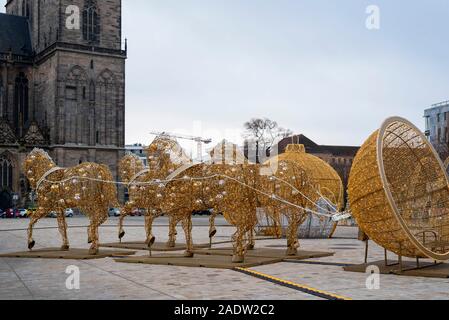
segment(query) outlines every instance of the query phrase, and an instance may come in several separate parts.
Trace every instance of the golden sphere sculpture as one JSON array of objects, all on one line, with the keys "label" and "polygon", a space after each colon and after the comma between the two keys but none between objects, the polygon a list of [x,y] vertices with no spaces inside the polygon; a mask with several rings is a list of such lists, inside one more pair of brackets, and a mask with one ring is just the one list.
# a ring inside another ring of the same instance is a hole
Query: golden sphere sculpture
[{"label": "golden sphere sculpture", "polygon": [[[277,189],[273,192],[284,199],[301,207],[310,209],[314,211],[320,212],[324,202],[332,204],[336,211],[340,210],[343,204],[343,184],[339,175],[329,164],[317,157],[306,153],[304,145],[296,144],[287,145],[286,152],[270,159],[267,164],[276,169],[272,176],[276,178]],[[280,203],[272,202],[272,205],[268,205],[266,209],[276,228],[282,229],[282,216],[286,218],[288,223],[287,236],[288,248],[288,253],[294,254],[299,246],[298,239],[298,228],[311,214],[305,210],[295,209],[288,205],[280,206]],[[319,220],[327,223],[331,218],[322,216]],[[335,229],[337,223],[333,223],[332,233]],[[282,233],[282,230],[277,230],[277,234]]]},{"label": "golden sphere sculpture", "polygon": [[339,175],[328,163],[316,156],[306,153],[304,145],[292,144],[287,146],[286,152],[277,157],[278,161],[284,161],[293,163],[303,169],[306,173],[309,179],[313,192],[309,195],[313,201],[315,203],[323,197],[334,205],[338,210],[342,209],[344,193],[344,189],[342,181]]},{"label": "golden sphere sculpture", "polygon": [[384,248],[401,256],[415,258],[429,258],[439,261],[449,260],[449,210],[447,202],[449,197],[448,177],[442,162],[434,149],[420,130],[407,120],[398,117],[394,117],[386,120],[380,129],[371,135],[364,144],[355,158],[349,181],[349,195],[352,213],[361,229],[371,239]]}]

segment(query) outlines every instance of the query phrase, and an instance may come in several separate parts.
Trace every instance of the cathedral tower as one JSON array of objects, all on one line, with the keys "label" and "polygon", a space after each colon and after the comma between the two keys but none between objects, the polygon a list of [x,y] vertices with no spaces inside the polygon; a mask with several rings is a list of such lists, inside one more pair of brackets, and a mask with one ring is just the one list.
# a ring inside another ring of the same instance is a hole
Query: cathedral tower
[{"label": "cathedral tower", "polygon": [[18,165],[27,151],[36,146],[46,147],[59,166],[66,167],[89,161],[107,164],[116,175],[118,161],[124,153],[125,136],[125,70],[126,50],[122,50],[121,0],[7,0],[6,14],[0,14],[0,111],[3,119],[0,126],[9,126],[17,147],[11,147],[12,143],[0,138],[0,167],[3,159],[15,157],[12,185],[2,183],[3,178],[0,173],[0,191],[9,190],[24,197],[24,181]]}]

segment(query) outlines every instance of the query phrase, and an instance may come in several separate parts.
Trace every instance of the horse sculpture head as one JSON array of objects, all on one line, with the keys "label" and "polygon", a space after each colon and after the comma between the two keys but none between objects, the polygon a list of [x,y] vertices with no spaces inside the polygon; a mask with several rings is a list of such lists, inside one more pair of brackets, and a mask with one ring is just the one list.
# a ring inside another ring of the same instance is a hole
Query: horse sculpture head
[{"label": "horse sculpture head", "polygon": [[164,178],[171,173],[177,169],[184,165],[192,162],[190,158],[186,155],[184,151],[178,142],[170,137],[166,136],[159,136],[153,141],[147,149],[147,156],[149,168],[153,171],[157,171],[166,176],[162,178]]},{"label": "horse sculpture head", "polygon": [[36,189],[38,181],[43,177],[45,173],[52,169],[56,167],[56,165],[47,152],[41,149],[35,148],[26,158],[23,167],[23,169],[32,189]]},{"label": "horse sculpture head", "polygon": [[140,172],[142,172],[145,168],[145,166],[143,162],[137,155],[132,154],[128,154],[120,161],[119,166],[119,171],[120,177],[123,182],[127,183],[131,182],[131,179]]}]

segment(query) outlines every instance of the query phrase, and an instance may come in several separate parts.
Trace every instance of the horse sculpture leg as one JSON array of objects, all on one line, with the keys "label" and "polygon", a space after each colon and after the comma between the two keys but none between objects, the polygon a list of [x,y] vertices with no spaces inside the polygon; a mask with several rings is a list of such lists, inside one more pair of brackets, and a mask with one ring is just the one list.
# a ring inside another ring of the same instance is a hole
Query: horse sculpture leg
[{"label": "horse sculpture leg", "polygon": [[88,240],[88,244],[92,244],[94,236],[93,233],[93,226],[91,222],[90,224],[87,228]]},{"label": "horse sculpture leg", "polygon": [[190,213],[188,213],[185,217],[182,222],[182,226],[185,234],[186,242],[186,246],[187,246],[186,250],[184,254],[185,257],[193,257],[194,255],[193,250],[194,250],[193,246],[192,233],[192,222]]},{"label": "horse sculpture leg", "polygon": [[62,251],[68,251],[70,246],[69,247],[69,243],[67,235],[67,223],[66,223],[64,210],[60,210],[57,215],[58,227],[60,233],[63,241],[61,248]]},{"label": "horse sculpture leg", "polygon": [[33,228],[36,223],[42,218],[46,216],[46,212],[48,211],[44,210],[38,209],[31,217],[27,233],[28,235],[28,246],[29,250],[32,250],[33,249],[35,245],[35,241],[33,239]]},{"label": "horse sculpture leg", "polygon": [[233,237],[234,245],[234,252],[232,260],[233,263],[240,263],[244,262],[244,256],[245,252],[243,243],[245,231],[244,232],[243,227],[237,227],[237,230]]},{"label": "horse sculpture leg", "polygon": [[99,237],[98,230],[99,226],[103,224],[107,219],[107,216],[104,216],[103,212],[107,212],[107,208],[96,213],[96,218],[98,218],[92,221],[91,219],[91,227],[90,225],[91,231],[91,238],[92,242],[91,246],[89,250],[89,255],[94,255],[98,254],[99,246]]},{"label": "horse sculpture leg", "polygon": [[89,255],[96,255],[98,252],[98,229],[99,225],[98,222],[91,222],[91,224],[89,228],[90,234],[89,233],[89,238],[91,245],[90,249],[89,250]]},{"label": "horse sculpture leg", "polygon": [[150,211],[148,210],[145,216],[145,220],[146,240],[146,244],[150,247],[154,244],[155,240],[155,236],[152,233],[152,228],[153,222],[156,217],[154,214],[148,212]]},{"label": "horse sculpture leg", "polygon": [[173,248],[176,246],[176,238],[177,234],[176,227],[179,222],[182,219],[175,215],[170,215],[169,220],[169,240],[166,247]]},{"label": "horse sculpture leg", "polygon": [[248,243],[246,247],[247,250],[254,250],[255,246],[254,228],[252,228],[247,232],[248,234]]},{"label": "horse sculpture leg", "polygon": [[122,208],[121,213],[119,219],[119,228],[118,235],[120,242],[125,235],[125,232],[123,226],[124,221],[125,217],[129,216],[132,211],[132,208],[130,208],[129,204],[127,204]]},{"label": "horse sculpture leg", "polygon": [[293,217],[289,217],[288,220],[289,224],[287,230],[287,246],[288,246],[286,255],[287,254],[289,256],[293,256],[297,255],[299,246],[298,238],[297,233],[298,235],[298,230],[300,223],[300,222],[294,215]]},{"label": "horse sculpture leg", "polygon": [[215,225],[215,221],[217,214],[215,210],[211,213],[209,220],[210,229],[209,230],[209,238],[211,239],[216,235],[217,231]]}]

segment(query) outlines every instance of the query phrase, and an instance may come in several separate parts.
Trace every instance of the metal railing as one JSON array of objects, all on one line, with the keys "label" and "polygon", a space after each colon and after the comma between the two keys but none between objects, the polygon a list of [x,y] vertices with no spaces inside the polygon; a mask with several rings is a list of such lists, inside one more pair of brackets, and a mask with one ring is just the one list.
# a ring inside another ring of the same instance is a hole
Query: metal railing
[{"label": "metal railing", "polygon": [[449,99],[448,101],[444,101],[436,104],[433,104],[432,107],[438,107],[445,106],[449,106]]}]

